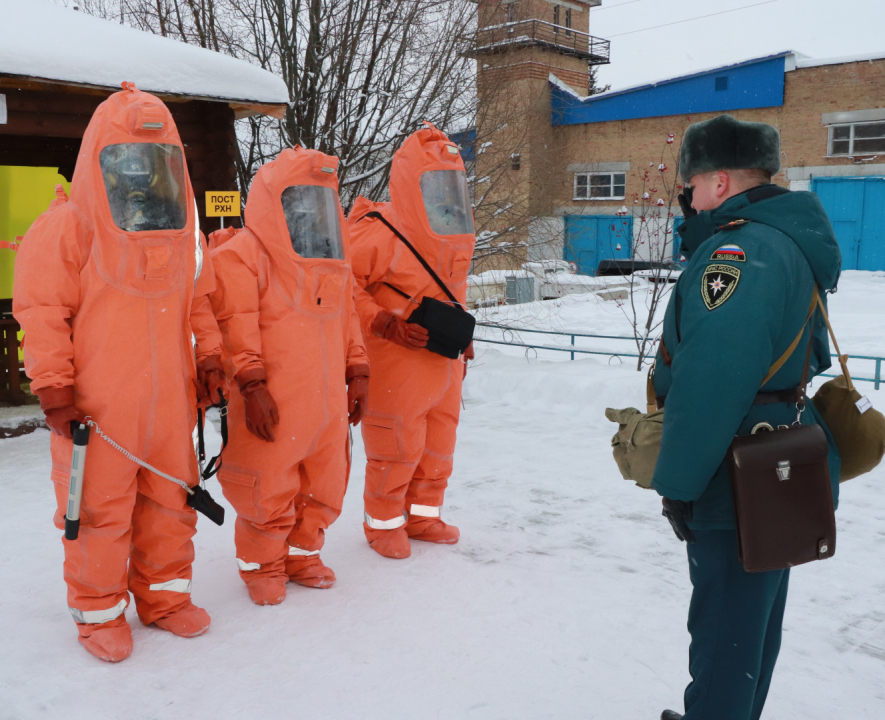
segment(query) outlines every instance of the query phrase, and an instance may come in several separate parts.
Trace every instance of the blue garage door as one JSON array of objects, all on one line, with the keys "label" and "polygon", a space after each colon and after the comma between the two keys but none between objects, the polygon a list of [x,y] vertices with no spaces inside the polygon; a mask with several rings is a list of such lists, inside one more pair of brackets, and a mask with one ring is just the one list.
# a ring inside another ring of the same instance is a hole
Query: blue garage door
[{"label": "blue garage door", "polygon": [[632,217],[622,218],[614,216],[565,216],[565,233],[564,260],[576,262],[580,274],[595,275],[600,261],[608,259],[629,259],[631,255],[632,233]]},{"label": "blue garage door", "polygon": [[867,177],[863,178],[814,178],[812,184],[812,190],[817,193],[833,225],[843,257],[843,269],[876,270],[885,270],[885,177]]}]

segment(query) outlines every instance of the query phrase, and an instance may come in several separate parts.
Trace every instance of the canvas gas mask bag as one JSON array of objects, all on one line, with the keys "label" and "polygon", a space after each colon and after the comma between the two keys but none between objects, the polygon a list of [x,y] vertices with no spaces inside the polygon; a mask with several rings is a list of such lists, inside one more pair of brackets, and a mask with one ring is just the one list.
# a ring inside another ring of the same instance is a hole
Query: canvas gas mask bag
[{"label": "canvas gas mask bag", "polygon": [[[740,561],[748,572],[775,570],[830,557],[835,553],[836,529],[828,463],[829,445],[821,425],[800,425],[799,418],[804,410],[811,346],[809,340],[797,408],[797,420],[791,425],[773,428],[767,423],[759,423],[750,435],[736,438],[726,454],[734,501]],[[885,417],[855,390],[847,366],[848,355],[842,355],[816,286],[805,322],[796,338],[772,367],[762,383],[763,387],[794,352],[810,319],[819,308],[828,328],[842,368],[842,375],[824,384],[814,397],[814,404],[832,434],[842,459],[841,482],[869,471],[879,464],[885,452]],[[612,441],[615,459],[623,476],[646,488],[651,486],[663,429],[663,409],[656,409],[651,370],[648,385],[649,414],[642,414],[637,409],[606,410],[606,416],[620,426]]]},{"label": "canvas gas mask bag", "polygon": [[[619,428],[611,440],[614,458],[624,479],[633,481],[642,488],[650,489],[661,444],[664,410],[658,406],[654,388],[654,365],[649,370],[646,384],[647,400],[647,413],[642,413],[636,408],[613,409],[608,407],[605,412],[607,419],[618,424]],[[787,361],[800,341],[806,325],[816,307],[817,293],[816,291],[805,323],[794,340],[784,353],[771,367],[762,383],[763,387]]]},{"label": "canvas gas mask bag", "polygon": [[819,308],[826,323],[841,366],[842,375],[826,382],[814,395],[813,402],[833,436],[841,458],[840,483],[866,473],[878,466],[885,454],[885,416],[873,408],[871,402],[856,390],[847,367],[848,355],[842,355],[823,303],[818,299]]}]

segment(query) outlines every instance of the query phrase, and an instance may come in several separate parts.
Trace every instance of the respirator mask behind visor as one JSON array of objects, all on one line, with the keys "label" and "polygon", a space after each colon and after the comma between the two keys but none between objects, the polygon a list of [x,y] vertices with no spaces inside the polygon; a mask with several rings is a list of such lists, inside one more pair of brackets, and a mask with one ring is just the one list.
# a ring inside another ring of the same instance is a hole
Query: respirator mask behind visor
[{"label": "respirator mask behind visor", "polygon": [[334,191],[328,187],[309,185],[289,186],[284,190],[281,197],[283,210],[293,249],[300,257],[308,259],[329,259],[344,260],[344,253],[340,223],[338,202]]},{"label": "respirator mask behind visor", "polygon": [[460,170],[438,170],[424,172],[420,178],[420,186],[426,212],[432,232],[444,236],[471,234],[475,232],[465,172]]},{"label": "respirator mask behind visor", "polygon": [[185,228],[187,221],[184,162],[181,149],[174,145],[151,143],[133,143],[106,146],[100,153],[100,165],[111,212],[115,225],[127,232],[159,230],[180,230]]}]

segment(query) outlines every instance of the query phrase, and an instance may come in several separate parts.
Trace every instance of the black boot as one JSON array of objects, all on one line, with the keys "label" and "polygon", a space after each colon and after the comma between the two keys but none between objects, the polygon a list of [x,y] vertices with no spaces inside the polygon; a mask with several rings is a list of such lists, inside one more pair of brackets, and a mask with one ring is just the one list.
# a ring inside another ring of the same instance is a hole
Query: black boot
[{"label": "black boot", "polygon": [[660,720],[680,720],[684,715],[671,710],[664,710],[660,716]]}]

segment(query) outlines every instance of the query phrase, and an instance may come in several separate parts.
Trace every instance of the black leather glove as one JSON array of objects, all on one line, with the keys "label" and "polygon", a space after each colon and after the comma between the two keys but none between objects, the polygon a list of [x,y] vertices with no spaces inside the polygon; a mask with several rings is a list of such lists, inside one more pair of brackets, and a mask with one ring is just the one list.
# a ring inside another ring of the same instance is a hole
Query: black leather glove
[{"label": "black leather glove", "polygon": [[697,215],[699,213],[692,207],[693,193],[693,188],[690,186],[684,186],[682,194],[677,195],[677,200],[682,211],[684,220],[687,220],[692,217]]},{"label": "black leather glove", "polygon": [[675,500],[664,497],[662,500],[663,508],[662,515],[668,519],[674,532],[679,540],[690,543],[695,542],[696,538],[687,523],[693,516],[693,503]]}]

